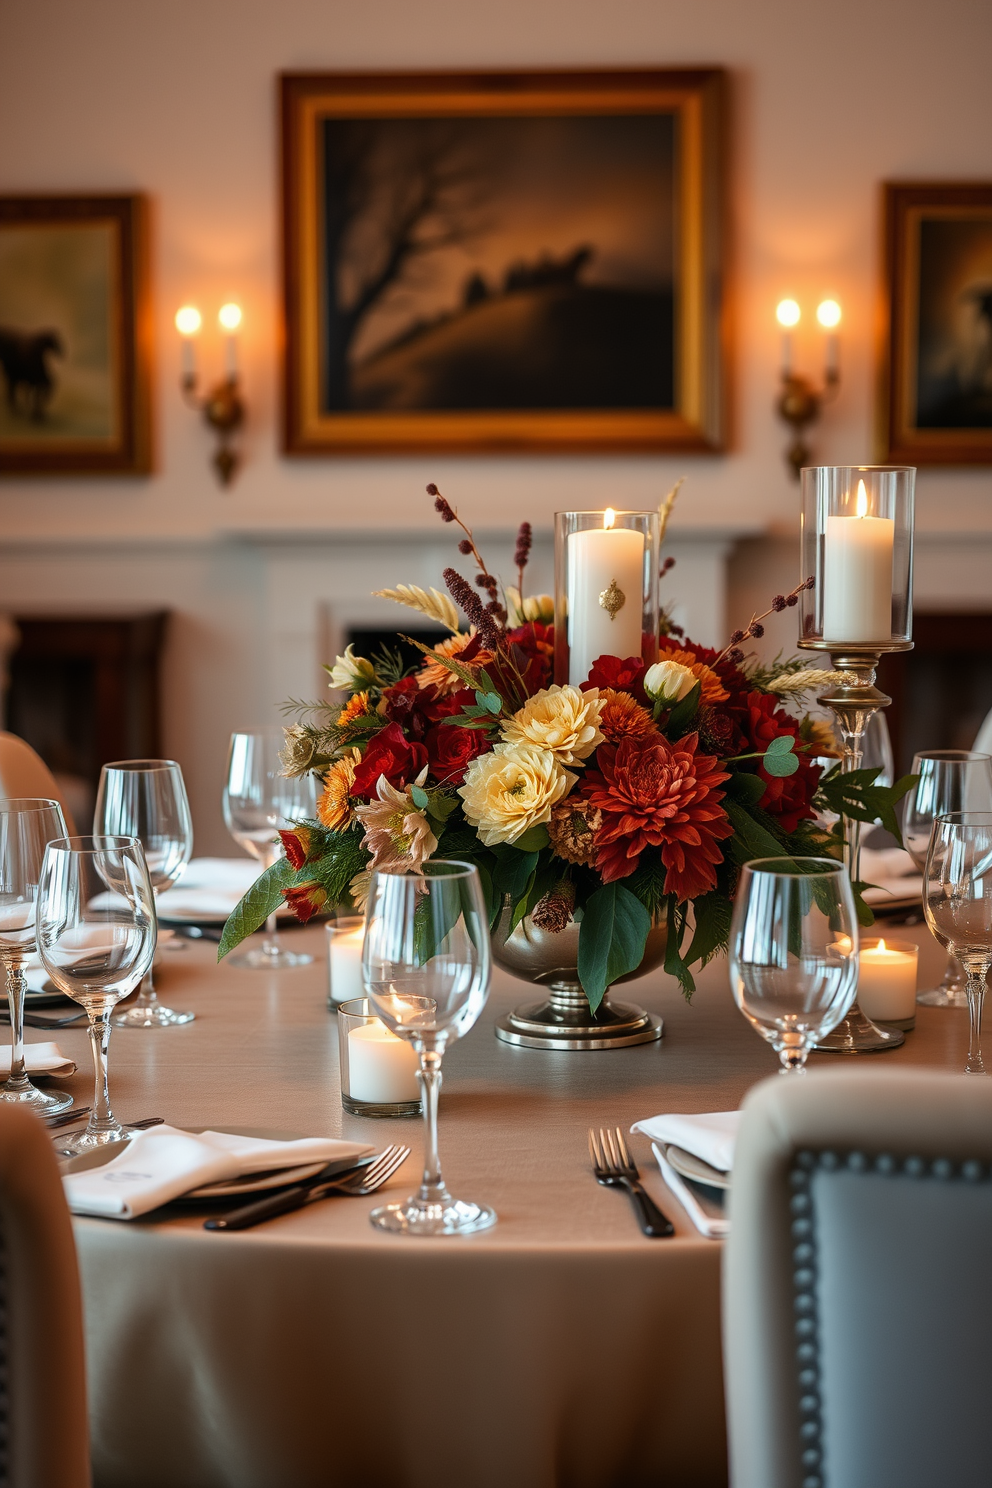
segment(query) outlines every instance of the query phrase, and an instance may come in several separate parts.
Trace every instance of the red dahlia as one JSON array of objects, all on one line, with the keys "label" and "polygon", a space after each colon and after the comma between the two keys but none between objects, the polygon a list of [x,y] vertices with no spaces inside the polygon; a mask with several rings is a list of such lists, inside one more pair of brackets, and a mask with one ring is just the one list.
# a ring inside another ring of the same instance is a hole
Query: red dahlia
[{"label": "red dahlia", "polygon": [[675,893],[680,903],[715,888],[715,868],[723,859],[717,842],[731,835],[732,827],[719,803],[725,793],[717,788],[729,778],[715,757],[698,753],[698,737],[694,732],[672,745],[660,734],[623,739],[618,745],[602,744],[596,754],[597,770],[587,772],[581,792],[603,815],[597,842],[596,865],[606,883],[629,876],[636,868],[641,854],[647,847],[659,847],[666,871],[666,892]]}]

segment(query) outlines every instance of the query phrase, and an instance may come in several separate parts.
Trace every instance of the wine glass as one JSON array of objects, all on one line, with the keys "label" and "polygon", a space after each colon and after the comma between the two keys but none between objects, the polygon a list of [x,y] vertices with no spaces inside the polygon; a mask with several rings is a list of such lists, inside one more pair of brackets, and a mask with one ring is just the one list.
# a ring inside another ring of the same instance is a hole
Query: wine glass
[{"label": "wine glass", "polygon": [[72,1107],[73,1097],[64,1093],[56,1095],[40,1091],[25,1074],[23,1035],[24,1000],[27,987],[24,968],[37,947],[36,909],[39,878],[48,842],[66,835],[66,825],[59,803],[49,799],[16,798],[0,800],[0,963],[4,967],[11,1026],[11,1062],[9,1079],[0,1087],[0,1101],[29,1106],[42,1115],[52,1115]]},{"label": "wine glass", "polygon": [[38,890],[38,935],[40,954],[52,982],[66,995],[81,1004],[87,1013],[95,1073],[95,1087],[91,1115],[84,1132],[60,1141],[61,1150],[80,1153],[127,1137],[133,1131],[116,1120],[109,1105],[107,1062],[112,1008],[135,989],[151,965],[157,939],[154,898],[141,843],[133,836],[97,835],[66,838],[51,842],[46,850]]},{"label": "wine glass", "polygon": [[965,1074],[986,1074],[980,1047],[981,1018],[988,970],[992,964],[992,811],[966,811],[939,814],[934,821],[925,866],[923,906],[927,924],[937,941],[961,960],[967,975],[967,996],[970,1024],[969,1050]]},{"label": "wine glass", "polygon": [[476,867],[464,863],[435,860],[425,863],[420,873],[380,870],[373,873],[367,902],[362,974],[373,1009],[392,1032],[411,1043],[418,1055],[425,1128],[425,1162],[420,1191],[401,1202],[374,1209],[369,1219],[376,1228],[412,1235],[468,1234],[492,1226],[497,1217],[490,1207],[451,1197],[441,1174],[437,1142],[437,1107],[443,1051],[449,1042],[462,1036],[474,1025],[487,999],[491,974],[491,958],[487,916]]},{"label": "wine glass", "polygon": [[[272,728],[232,734],[227,779],[223,795],[224,822],[235,841],[267,869],[283,855],[278,830],[316,815],[316,785],[314,776],[284,777],[279,753],[285,741],[282,728]],[[275,912],[268,917],[261,947],[227,957],[228,964],[256,969],[277,970],[309,964],[314,958],[308,954],[288,951],[282,948],[277,932],[277,918]]]},{"label": "wine glass", "polygon": [[[986,754],[960,750],[940,750],[918,753],[914,757],[911,773],[919,776],[918,782],[906,798],[903,819],[903,840],[918,869],[924,872],[934,819],[942,814],[965,810],[992,810],[992,757]],[[966,1007],[968,1002],[965,971],[952,953],[942,981],[938,987],[917,993],[917,1002],[924,1005],[943,1007]]]},{"label": "wine glass", "polygon": [[757,1031],[777,1049],[782,1067],[779,1074],[803,1074],[809,1050],[839,1023],[855,1000],[858,977],[858,925],[847,868],[836,860],[800,857],[757,860],[744,865],[735,901],[730,936],[730,981],[735,1002]]},{"label": "wine glass", "polygon": [[[103,766],[96,801],[93,829],[96,834],[135,837],[142,843],[150,881],[155,891],[170,888],[182,874],[192,854],[193,836],[190,810],[181,768],[175,761],[149,759],[114,762]],[[115,1027],[162,1027],[188,1023],[196,1016],[190,1011],[177,1012],[159,1003],[154,987],[154,972],[151,966],[133,1005],[113,1018]]]}]

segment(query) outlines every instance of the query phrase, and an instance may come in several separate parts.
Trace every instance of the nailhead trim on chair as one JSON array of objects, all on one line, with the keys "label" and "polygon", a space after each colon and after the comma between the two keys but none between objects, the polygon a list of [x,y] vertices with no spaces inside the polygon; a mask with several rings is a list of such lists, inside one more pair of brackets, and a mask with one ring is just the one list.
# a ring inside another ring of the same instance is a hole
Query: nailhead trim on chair
[{"label": "nailhead trim on chair", "polygon": [[818,1322],[816,1299],[816,1251],[811,1180],[816,1170],[835,1171],[842,1167],[854,1173],[874,1172],[882,1175],[976,1182],[989,1180],[989,1165],[973,1160],[956,1163],[948,1158],[924,1159],[915,1155],[900,1159],[886,1153],[871,1157],[860,1150],[843,1153],[832,1151],[814,1152],[805,1150],[796,1154],[789,1176],[791,1221],[797,1381],[799,1392],[801,1464],[804,1472],[800,1488],[826,1488],[823,1457],[820,1390]]}]

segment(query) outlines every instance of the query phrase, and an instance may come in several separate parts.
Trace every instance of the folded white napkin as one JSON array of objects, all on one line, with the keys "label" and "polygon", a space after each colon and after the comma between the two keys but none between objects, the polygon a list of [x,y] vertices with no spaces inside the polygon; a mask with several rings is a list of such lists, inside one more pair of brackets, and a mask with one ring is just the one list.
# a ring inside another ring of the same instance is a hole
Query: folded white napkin
[{"label": "folded white napkin", "polygon": [[878,850],[862,847],[860,863],[860,878],[874,886],[865,891],[865,902],[881,906],[893,899],[904,899],[922,895],[922,879],[909,853],[901,848]]},{"label": "folded white napkin", "polygon": [[678,1200],[697,1230],[707,1238],[724,1238],[729,1232],[729,1221],[722,1217],[711,1217],[705,1213],[691,1187],[676,1171],[667,1160],[663,1148],[656,1143],[651,1144],[660,1168],[663,1180]]},{"label": "folded white napkin", "polygon": [[69,1207],[75,1213],[130,1220],[204,1185],[245,1175],[340,1158],[364,1156],[373,1150],[369,1145],[330,1139],[317,1138],[286,1142],[216,1132],[190,1133],[164,1124],[138,1134],[122,1153],[102,1166],[62,1178]]},{"label": "folded white napkin", "polygon": [[158,895],[156,902],[159,915],[164,918],[181,918],[185,915],[226,917],[231,913],[245,893],[262,873],[262,866],[254,859],[234,859],[204,858],[192,860],[176,885]]},{"label": "folded white napkin", "polygon": [[[62,1077],[73,1074],[77,1066],[73,1061],[65,1056],[55,1042],[42,1042],[38,1043],[26,1043],[24,1047],[25,1066],[28,1073],[56,1075]],[[5,1077],[9,1075],[11,1064],[11,1050],[10,1043],[0,1045],[0,1076]]]},{"label": "folded white napkin", "polygon": [[630,1130],[641,1132],[654,1141],[673,1144],[698,1157],[721,1172],[730,1172],[732,1168],[734,1147],[741,1116],[740,1110],[693,1115],[677,1114],[660,1115],[634,1124]]}]

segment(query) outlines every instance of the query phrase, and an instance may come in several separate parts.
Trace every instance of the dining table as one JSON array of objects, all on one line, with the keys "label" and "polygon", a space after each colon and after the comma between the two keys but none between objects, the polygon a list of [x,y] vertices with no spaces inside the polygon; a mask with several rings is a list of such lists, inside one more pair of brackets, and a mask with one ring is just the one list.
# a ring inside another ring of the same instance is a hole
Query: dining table
[{"label": "dining table", "polygon": [[[757,1081],[776,1074],[777,1057],[735,1008],[724,957],[702,970],[690,1003],[671,978],[658,971],[614,990],[663,1016],[664,1036],[659,1042],[605,1051],[564,1052],[517,1048],[494,1037],[496,1019],[536,990],[495,969],[489,1001],[474,1029],[445,1053],[439,1149],[451,1192],[494,1206],[499,1220],[492,1230],[461,1238],[408,1237],[375,1231],[367,1216],[382,1197],[330,1198],[243,1232],[206,1231],[209,1204],[178,1202],[132,1222],[78,1217],[74,1222],[84,1301],[95,1488],[589,1488],[716,1488],[727,1480],[720,1328],[721,1243],[701,1236],[663,1183],[646,1137],[627,1137],[648,1190],[675,1223],[674,1238],[646,1238],[625,1195],[595,1183],[586,1142],[589,1128],[621,1127],[661,1113],[731,1111]],[[312,925],[286,932],[294,948],[313,953],[311,964],[275,974],[217,963],[215,945],[201,941],[163,952],[155,983],[163,1001],[195,1011],[195,1022],[167,1029],[115,1029],[109,1054],[112,1103],[122,1121],[158,1116],[178,1127],[409,1143],[413,1153],[383,1192],[395,1198],[420,1182],[420,1118],[376,1119],[346,1113],[340,1101],[336,1015],[329,1010],[325,932]],[[967,1013],[919,1006],[916,1027],[898,1050],[854,1058],[864,1080],[899,1064],[964,1070]],[[89,1100],[90,1066],[85,1030],[65,1027],[54,1036],[80,1067],[67,1083],[79,1102]],[[899,929],[920,943],[920,975],[934,985],[944,957],[923,927]],[[813,1055],[811,1076],[844,1055]]]}]

